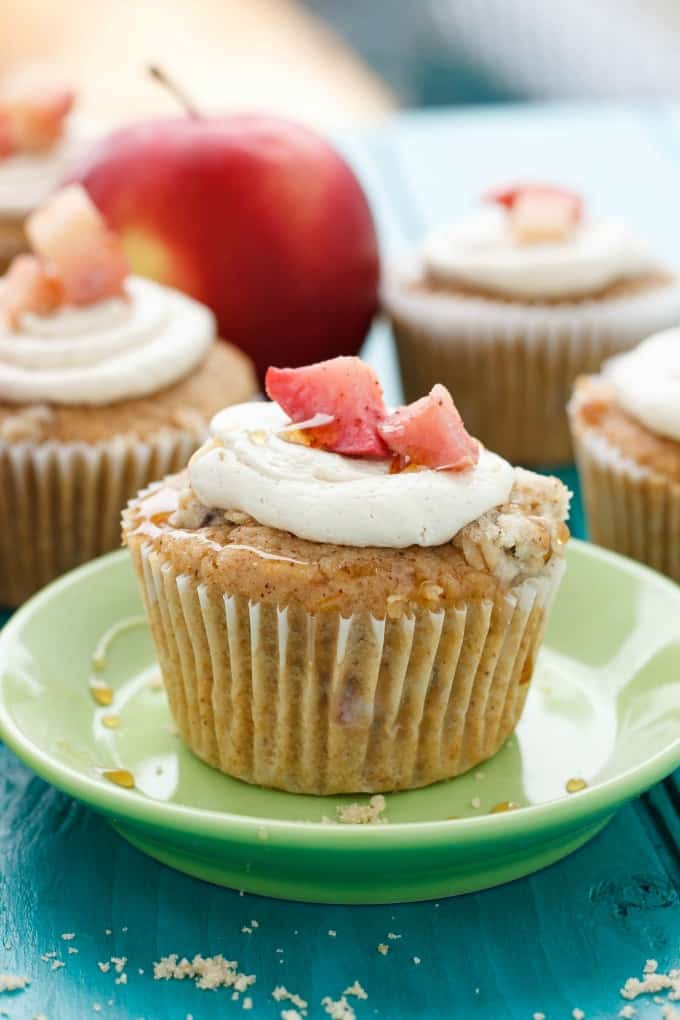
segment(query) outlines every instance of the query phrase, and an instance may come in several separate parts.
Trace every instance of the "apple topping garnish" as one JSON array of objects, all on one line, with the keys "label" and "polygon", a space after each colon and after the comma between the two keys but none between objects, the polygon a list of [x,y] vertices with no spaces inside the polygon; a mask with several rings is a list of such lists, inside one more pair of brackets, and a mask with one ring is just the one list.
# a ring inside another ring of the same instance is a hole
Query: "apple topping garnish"
[{"label": "apple topping garnish", "polygon": [[129,267],[118,238],[108,227],[103,218],[83,188],[77,185],[71,185],[57,193],[27,218],[26,232],[33,249],[54,272],[62,283],[65,303],[78,306],[92,304],[108,298],[124,296],[124,282],[129,273]]},{"label": "apple topping garnish", "polygon": [[467,432],[449,391],[441,384],[436,384],[428,395],[388,415],[378,426],[378,431],[392,452],[400,458],[405,469],[412,465],[457,472],[468,470],[477,464],[480,454],[479,443]]},{"label": "apple topping garnish", "polygon": [[429,395],[391,413],[386,409],[379,380],[371,368],[357,357],[340,357],[317,364],[295,369],[269,368],[265,381],[267,394],[280,405],[292,420],[292,424],[281,430],[278,435],[287,441],[348,456],[391,458],[390,473],[421,470],[426,468],[459,472],[475,467],[481,451],[478,442],[467,433],[449,391],[438,383]]},{"label": "apple topping garnish", "polygon": [[56,310],[63,300],[63,293],[61,284],[57,277],[47,269],[35,255],[21,254],[13,260],[6,274],[0,281],[0,309],[11,328],[18,327],[22,315],[28,313],[46,315]]},{"label": "apple topping garnish", "polygon": [[42,206],[28,217],[25,228],[35,254],[16,256],[0,283],[0,312],[10,327],[17,328],[24,313],[47,315],[65,305],[84,306],[111,298],[125,296],[124,283],[130,270],[117,237],[110,229],[81,186],[70,186],[55,194]]},{"label": "apple topping garnish", "polygon": [[583,217],[583,202],[579,195],[566,189],[542,184],[521,184],[489,192],[484,196],[486,200],[499,204],[507,210],[511,233],[517,243],[526,244],[561,241],[566,240]]},{"label": "apple topping garnish", "polygon": [[43,152],[53,147],[63,134],[65,119],[72,108],[75,97],[75,92],[48,69],[41,67],[26,67],[4,78],[0,83],[0,157],[19,152]]},{"label": "apple topping garnish", "polygon": [[[356,357],[342,356],[300,368],[268,368],[265,379],[265,386],[268,397],[278,402],[300,432],[306,435],[305,443],[341,454],[368,457],[387,457],[388,449],[378,433],[377,426],[386,416],[382,387],[373,369]],[[327,415],[331,420],[326,424],[308,425],[319,414]]]}]

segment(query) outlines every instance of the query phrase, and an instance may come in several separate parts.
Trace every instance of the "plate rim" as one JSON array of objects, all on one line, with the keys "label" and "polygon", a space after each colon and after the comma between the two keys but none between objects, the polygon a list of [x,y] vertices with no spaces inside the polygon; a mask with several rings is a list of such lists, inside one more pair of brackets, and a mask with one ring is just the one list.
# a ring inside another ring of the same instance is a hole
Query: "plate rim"
[{"label": "plate rim", "polygon": [[[483,839],[516,838],[543,829],[567,827],[580,822],[585,826],[594,816],[611,812],[659,782],[680,766],[680,736],[640,764],[569,797],[562,797],[509,812],[465,818],[390,823],[385,825],[339,824],[263,817],[157,801],[88,776],[57,759],[34,743],[14,722],[5,700],[5,685],[0,671],[0,740],[43,780],[99,812],[143,827],[162,828],[221,840],[249,842],[277,837],[288,845],[312,842],[324,847],[336,841],[363,850],[394,843],[406,846],[427,836],[429,843],[471,844]],[[112,565],[130,557],[125,549],[103,555],[59,577],[33,596],[18,609],[0,631],[0,661],[25,623],[64,589],[93,573],[105,572]],[[680,603],[680,585],[643,564],[580,539],[571,538],[568,546],[576,555],[606,562],[663,588]],[[347,794],[348,798],[362,799],[370,794]]]}]

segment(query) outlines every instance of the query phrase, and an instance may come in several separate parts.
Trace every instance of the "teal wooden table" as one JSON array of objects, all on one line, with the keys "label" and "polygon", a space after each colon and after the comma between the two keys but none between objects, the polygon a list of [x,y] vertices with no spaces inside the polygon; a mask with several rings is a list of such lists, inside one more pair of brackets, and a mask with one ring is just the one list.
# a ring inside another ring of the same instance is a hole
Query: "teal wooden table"
[{"label": "teal wooden table", "polygon": [[[97,816],[39,781],[4,748],[0,748],[0,971],[29,975],[33,983],[23,992],[0,994],[0,1016],[70,1020],[99,1016],[112,1020],[216,1020],[239,1015],[242,1007],[223,990],[202,992],[188,982],[154,982],[151,965],[163,955],[223,954],[258,976],[253,992],[252,1018],[278,1018],[289,1003],[275,1003],[270,993],[280,983],[310,1001],[309,1018],[325,1016],[319,1001],[328,994],[335,998],[357,978],[370,996],[356,1003],[357,1019],[461,1018],[465,1020],[530,1020],[535,1013],[557,1020],[581,1009],[589,1020],[617,1017],[624,1003],[617,993],[627,976],[639,974],[647,958],[657,958],[661,970],[680,966],[680,777],[671,778],[623,810],[595,841],[564,861],[532,877],[486,892],[434,903],[359,908],[292,904],[248,896],[204,884],[169,870],[131,849]],[[514,177],[545,179],[582,187],[595,208],[605,213],[626,215],[668,259],[680,262],[680,112],[670,107],[544,107],[401,116],[368,135],[340,141],[365,183],[373,203],[385,251],[396,251],[438,220],[464,211],[485,188]],[[398,397],[398,379],[387,333],[378,327],[365,351],[384,376],[391,399]],[[112,957],[127,957],[127,983],[116,983],[116,968],[100,969]],[[637,1018],[662,1017],[660,1004],[637,1002]],[[391,947],[386,957],[375,951],[381,941]],[[578,509],[574,531],[583,531]]]}]

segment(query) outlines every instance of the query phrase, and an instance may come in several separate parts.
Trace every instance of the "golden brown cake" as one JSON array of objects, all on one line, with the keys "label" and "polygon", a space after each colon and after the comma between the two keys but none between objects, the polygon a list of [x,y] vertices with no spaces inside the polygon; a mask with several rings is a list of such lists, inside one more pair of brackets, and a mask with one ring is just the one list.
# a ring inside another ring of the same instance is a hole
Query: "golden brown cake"
[{"label": "golden brown cake", "polygon": [[[314,426],[287,431],[290,421],[276,403],[243,405],[223,412],[212,423],[213,438],[192,458],[188,471],[151,487],[130,503],[124,515],[123,534],[134,560],[174,719],[187,746],[208,764],[249,782],[306,793],[370,792],[414,788],[462,773],[497,752],[521,715],[547,617],[563,571],[568,492],[559,481],[515,468],[474,444],[473,464],[461,453],[454,469],[450,451],[431,468],[394,446],[362,455],[337,453],[337,437],[323,441]],[[440,436],[441,406],[432,398],[397,413],[409,435]],[[352,390],[353,379],[334,388],[332,414],[320,393],[315,413],[296,420],[331,418],[342,425],[342,398]],[[445,426],[462,438],[462,423],[451,414]],[[379,424],[389,442],[397,442],[389,428]],[[395,472],[393,457],[406,458]],[[314,372],[324,365],[289,372]]]},{"label": "golden brown cake", "polygon": [[632,352],[605,363],[601,374],[578,379],[568,408],[585,502],[590,539],[595,542],[646,563],[680,582],[680,330],[674,329],[652,336]]},{"label": "golden brown cake", "polygon": [[17,256],[0,286],[0,605],[13,606],[63,572],[118,545],[120,511],[135,491],[167,473],[181,469],[204,439],[211,416],[226,403],[243,401],[258,390],[254,372],[246,356],[216,337],[214,319],[207,308],[177,292],[129,275],[117,242],[81,189],[73,188],[60,193],[28,221],[36,254]]}]

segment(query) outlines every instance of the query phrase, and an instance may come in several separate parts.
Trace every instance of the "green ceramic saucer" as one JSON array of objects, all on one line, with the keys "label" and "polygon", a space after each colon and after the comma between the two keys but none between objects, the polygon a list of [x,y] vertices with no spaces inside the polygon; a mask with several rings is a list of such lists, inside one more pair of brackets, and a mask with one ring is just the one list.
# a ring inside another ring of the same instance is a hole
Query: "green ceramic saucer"
[{"label": "green ceramic saucer", "polygon": [[[106,556],[55,582],[18,611],[0,635],[0,735],[40,776],[108,816],[118,832],[140,849],[167,864],[207,880],[265,895],[315,901],[362,903],[425,899],[475,890],[508,881],[553,863],[595,835],[623,802],[649,787],[680,764],[680,587],[630,561],[582,543],[570,543],[567,576],[561,590],[521,724],[505,748],[478,771],[426,789],[387,796],[388,825],[322,824],[322,817],[335,818],[337,805],[368,798],[314,798],[251,787],[209,769],[185,750],[173,729],[146,625],[129,627],[112,640],[104,668],[94,672],[91,658],[102,635],[111,625],[142,612],[135,580],[125,551]],[[112,704],[99,706],[89,686],[94,681],[112,689]],[[136,787],[127,790],[106,777],[107,770],[122,770],[119,781],[133,773]],[[587,787],[569,795],[565,789],[569,780],[586,780]],[[491,813],[494,806],[514,801],[520,809]]]}]

